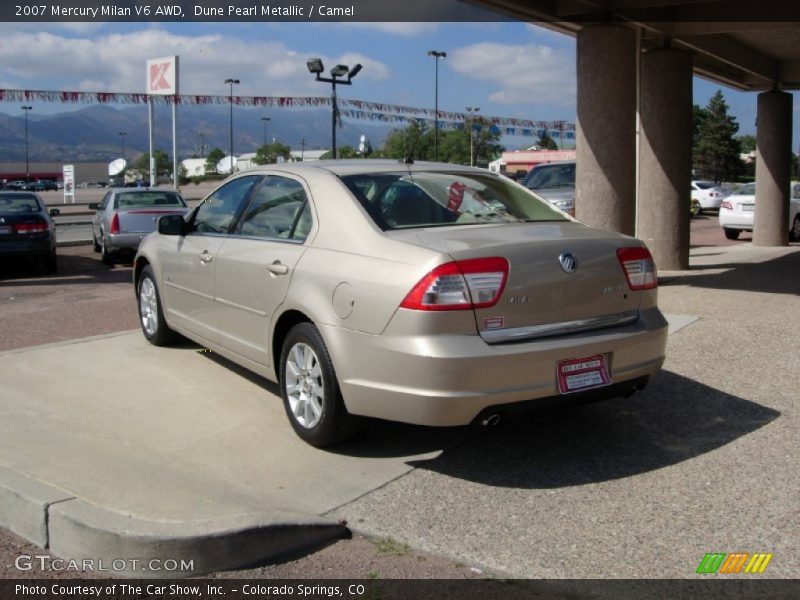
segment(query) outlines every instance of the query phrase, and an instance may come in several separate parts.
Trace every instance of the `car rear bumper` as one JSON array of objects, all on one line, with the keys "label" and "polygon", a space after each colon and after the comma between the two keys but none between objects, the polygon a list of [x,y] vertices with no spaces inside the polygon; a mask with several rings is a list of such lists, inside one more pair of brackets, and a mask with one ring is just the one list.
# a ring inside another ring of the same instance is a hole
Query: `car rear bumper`
[{"label": "car rear bumper", "polygon": [[107,246],[110,251],[119,252],[128,251],[132,253],[136,252],[142,239],[150,233],[146,232],[144,233],[129,233],[107,234],[106,239]]},{"label": "car rear bumper", "polygon": [[416,336],[392,335],[391,327],[381,335],[371,335],[333,326],[321,326],[321,331],[333,357],[346,407],[353,414],[423,425],[454,426],[469,424],[489,409],[536,399],[549,402],[558,395],[566,404],[581,396],[592,397],[587,392],[559,396],[556,372],[558,361],[602,354],[606,357],[612,384],[609,388],[597,388],[597,395],[617,388],[621,394],[631,391],[659,371],[664,360],[668,323],[656,307],[641,312],[638,322],[626,326],[512,344],[488,345],[477,335],[452,335]]},{"label": "car rear bumper", "polygon": [[702,209],[707,210],[717,210],[719,209],[724,198],[720,197],[712,198],[704,198],[700,197],[698,200],[700,204]]},{"label": "car rear bumper", "polygon": [[721,210],[719,216],[719,224],[724,228],[750,231],[753,229],[754,215],[752,212],[745,213],[726,210]]},{"label": "car rear bumper", "polygon": [[43,256],[48,255],[54,250],[54,244],[48,236],[42,238],[18,240],[0,240],[0,255],[5,257],[18,256]]}]

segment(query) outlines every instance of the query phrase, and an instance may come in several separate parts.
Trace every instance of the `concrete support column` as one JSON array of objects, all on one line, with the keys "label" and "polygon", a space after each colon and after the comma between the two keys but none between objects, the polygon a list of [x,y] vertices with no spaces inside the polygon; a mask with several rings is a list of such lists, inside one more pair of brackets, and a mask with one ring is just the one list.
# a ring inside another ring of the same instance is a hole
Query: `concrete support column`
[{"label": "concrete support column", "polygon": [[790,167],[792,118],[792,95],[786,92],[770,91],[758,95],[757,106],[757,123],[756,200],[754,221],[753,244],[764,246],[788,246],[789,218],[789,200],[791,171]]},{"label": "concrete support column", "polygon": [[689,52],[667,48],[651,50],[642,56],[640,66],[640,130],[637,227],[637,235],[647,243],[659,269],[682,270],[689,267],[689,221],[692,149],[692,59]]},{"label": "concrete support column", "polygon": [[582,28],[577,35],[577,117],[576,138],[577,160],[576,183],[576,217],[591,226],[633,235],[634,231],[635,202],[636,34],[633,29],[617,24],[604,24]]}]

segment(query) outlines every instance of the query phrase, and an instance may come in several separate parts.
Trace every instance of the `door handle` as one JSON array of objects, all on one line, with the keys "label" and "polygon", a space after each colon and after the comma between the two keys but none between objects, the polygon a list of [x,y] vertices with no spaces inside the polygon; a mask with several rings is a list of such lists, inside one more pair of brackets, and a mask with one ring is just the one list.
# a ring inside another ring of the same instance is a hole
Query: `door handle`
[{"label": "door handle", "polygon": [[276,261],[271,264],[267,266],[267,270],[272,274],[277,275],[286,275],[289,271],[289,266],[282,264],[280,261]]},{"label": "door handle", "polygon": [[210,263],[213,259],[213,257],[209,254],[207,250],[205,250],[200,254],[199,258],[201,262],[206,263]]}]

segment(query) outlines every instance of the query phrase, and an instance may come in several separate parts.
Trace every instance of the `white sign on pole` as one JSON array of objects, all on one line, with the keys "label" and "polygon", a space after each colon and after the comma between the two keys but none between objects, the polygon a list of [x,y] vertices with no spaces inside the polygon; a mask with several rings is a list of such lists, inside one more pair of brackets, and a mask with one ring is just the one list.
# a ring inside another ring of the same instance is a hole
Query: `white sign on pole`
[{"label": "white sign on pole", "polygon": [[169,56],[160,58],[147,60],[147,94],[156,95],[176,95],[179,93],[178,88],[178,56]]},{"label": "white sign on pole", "polygon": [[64,199],[64,203],[67,203],[68,198],[73,204],[75,201],[75,190],[74,165],[63,165],[62,172]]}]

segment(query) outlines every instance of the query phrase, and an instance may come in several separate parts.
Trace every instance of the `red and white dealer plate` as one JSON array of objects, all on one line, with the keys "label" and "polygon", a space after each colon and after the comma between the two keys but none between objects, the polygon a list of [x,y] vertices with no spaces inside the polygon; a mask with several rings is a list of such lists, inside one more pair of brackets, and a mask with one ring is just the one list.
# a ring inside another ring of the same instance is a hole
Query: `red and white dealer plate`
[{"label": "red and white dealer plate", "polygon": [[566,394],[605,386],[611,384],[611,379],[608,373],[606,355],[595,355],[588,357],[558,361],[557,366],[557,378],[559,393]]}]

